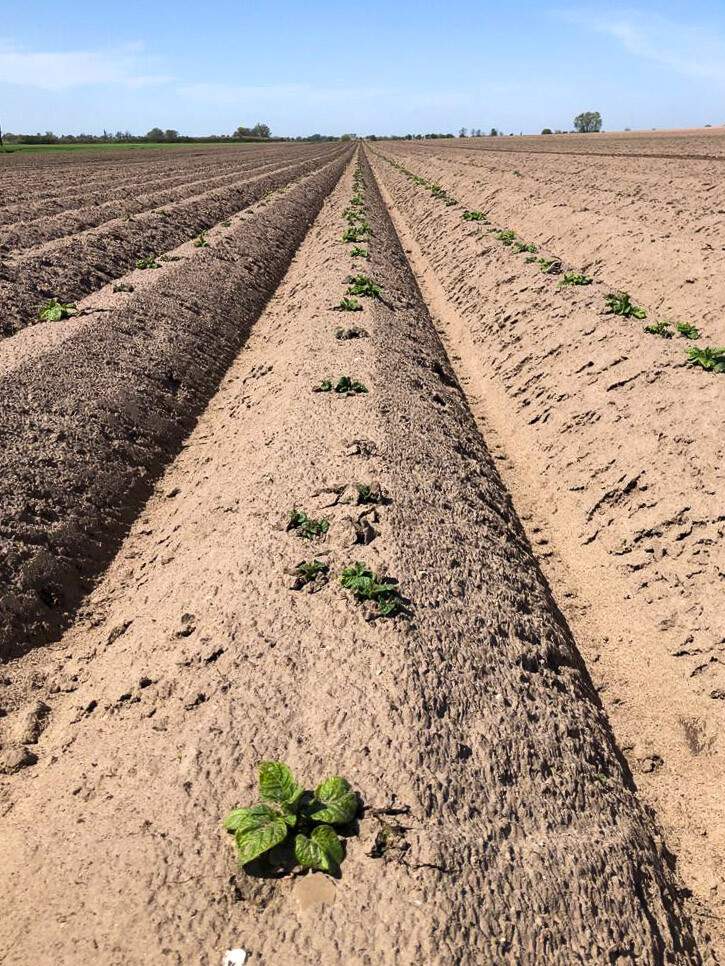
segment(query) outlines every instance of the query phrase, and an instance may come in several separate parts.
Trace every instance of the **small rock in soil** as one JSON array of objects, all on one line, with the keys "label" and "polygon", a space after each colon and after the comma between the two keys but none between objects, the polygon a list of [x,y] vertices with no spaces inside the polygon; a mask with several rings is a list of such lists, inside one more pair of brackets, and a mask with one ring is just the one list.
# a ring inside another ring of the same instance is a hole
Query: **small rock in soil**
[{"label": "small rock in soil", "polygon": [[22,746],[5,750],[0,756],[0,774],[12,774],[37,763],[38,759],[36,755],[26,747]]}]

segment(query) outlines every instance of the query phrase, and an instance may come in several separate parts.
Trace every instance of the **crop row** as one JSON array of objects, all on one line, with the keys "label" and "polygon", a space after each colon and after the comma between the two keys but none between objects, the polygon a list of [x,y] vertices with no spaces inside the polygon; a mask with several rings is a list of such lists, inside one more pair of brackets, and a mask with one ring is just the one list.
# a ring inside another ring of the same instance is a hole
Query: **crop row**
[{"label": "crop row", "polygon": [[[53,340],[28,332],[26,363],[0,373],[3,408],[0,449],[3,456],[0,477],[0,655],[2,659],[54,638],[108,559],[159,471],[172,458],[244,340],[247,331],[278,284],[296,248],[347,161],[343,152],[337,159],[302,178],[253,212],[253,217],[239,219],[198,248],[193,261],[167,262],[158,272],[159,283],[119,299],[102,313],[89,311],[82,326],[67,325],[69,302],[59,299],[46,309],[58,330]],[[37,466],[43,466],[43,487],[37,488]]]},{"label": "crop row", "polygon": [[[514,255],[526,255],[525,264],[536,264],[545,275],[559,278],[558,287],[587,286],[593,283],[594,279],[579,271],[565,268],[561,259],[555,256],[540,255],[537,245],[518,238],[516,232],[509,228],[488,227],[486,231]],[[725,373],[725,347],[691,346],[686,349],[686,363],[716,373]],[[622,291],[613,291],[604,296],[605,312],[624,318],[647,319],[647,310],[633,303],[629,293]],[[458,205],[456,199],[442,186],[419,176],[391,158],[378,154],[380,158],[396,169],[414,184],[430,191],[432,197],[449,207]],[[690,322],[662,319],[644,326],[645,333],[669,339],[673,334],[673,327],[680,336],[688,340],[695,341],[701,337],[699,329]],[[462,213],[463,221],[490,225],[488,213],[478,210],[465,209]]]},{"label": "crop row", "polygon": [[[321,167],[320,158],[300,161],[179,202],[126,221],[116,220],[72,238],[50,243],[39,251],[30,251],[1,267],[0,296],[3,306],[0,332],[9,335],[37,320],[38,311],[46,300],[53,299],[68,304],[93,292],[148,259],[158,259],[160,253],[177,246],[244,209],[280,187]],[[340,156],[338,150],[328,155],[333,159]]]},{"label": "crop row", "polygon": [[[174,179],[175,183],[168,187],[153,185],[151,192],[144,192],[141,186],[136,184],[120,193],[116,199],[104,200],[100,203],[89,203],[87,194],[83,199],[81,206],[58,214],[35,217],[17,224],[8,225],[0,234],[0,249],[17,252],[56,239],[65,238],[101,225],[117,218],[133,219],[146,211],[208,193],[212,189],[231,184],[243,177],[261,174],[280,165],[280,161],[255,161],[235,165],[231,170],[204,177],[182,180]],[[286,161],[296,161],[296,156],[290,156]]]},{"label": "crop row", "polygon": [[[337,876],[345,854],[344,843],[334,826],[344,835],[354,834],[353,822],[359,812],[359,799],[342,776],[329,777],[312,792],[297,784],[288,767],[280,761],[264,761],[259,764],[260,803],[250,808],[234,808],[226,818],[223,826],[234,835],[238,860],[242,866],[260,859],[264,868],[290,872],[296,865]],[[394,578],[378,574],[359,559],[339,568],[338,583],[363,607],[367,620],[386,619],[409,615],[410,609]],[[353,176],[353,193],[343,213],[344,227],[341,239],[353,261],[369,259],[373,233],[367,218],[364,177],[358,163]],[[378,523],[380,510],[390,502],[377,484],[357,482],[346,487],[340,498],[345,504],[360,507],[355,524],[357,543],[368,545],[377,535],[372,523]],[[382,287],[365,273],[347,275],[341,299],[331,310],[342,313],[362,313],[366,322],[367,304],[382,298]],[[319,551],[287,569],[293,591],[320,592],[332,577],[330,564]],[[321,546],[328,538],[335,524],[326,517],[315,517],[297,504],[288,514],[287,529],[299,542]],[[341,400],[367,395],[369,390],[359,379],[346,374],[325,378],[311,389],[315,393],[329,394]],[[370,337],[368,330],[358,326],[337,326],[333,335],[338,342]]]}]

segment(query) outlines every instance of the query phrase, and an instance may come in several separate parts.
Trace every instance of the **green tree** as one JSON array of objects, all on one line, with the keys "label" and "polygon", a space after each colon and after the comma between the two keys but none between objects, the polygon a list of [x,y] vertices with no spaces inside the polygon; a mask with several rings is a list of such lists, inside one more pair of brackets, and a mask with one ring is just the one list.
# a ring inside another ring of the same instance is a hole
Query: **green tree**
[{"label": "green tree", "polygon": [[542,129],[541,134],[544,135],[550,135],[553,133],[551,129],[547,127],[547,128]]},{"label": "green tree", "polygon": [[573,124],[576,131],[580,133],[592,133],[601,131],[602,125],[602,118],[600,112],[583,112],[574,118]]}]

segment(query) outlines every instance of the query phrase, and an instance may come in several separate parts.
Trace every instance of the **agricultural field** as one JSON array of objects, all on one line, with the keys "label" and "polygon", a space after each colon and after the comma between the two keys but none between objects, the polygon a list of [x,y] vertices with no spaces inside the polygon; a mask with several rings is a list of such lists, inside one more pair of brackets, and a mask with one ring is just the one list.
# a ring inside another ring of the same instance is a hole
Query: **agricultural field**
[{"label": "agricultural field", "polygon": [[0,661],[0,947],[3,963],[219,964],[229,949],[259,964],[714,963],[725,950],[723,492],[725,433],[724,135],[696,134],[268,145],[0,157]]}]

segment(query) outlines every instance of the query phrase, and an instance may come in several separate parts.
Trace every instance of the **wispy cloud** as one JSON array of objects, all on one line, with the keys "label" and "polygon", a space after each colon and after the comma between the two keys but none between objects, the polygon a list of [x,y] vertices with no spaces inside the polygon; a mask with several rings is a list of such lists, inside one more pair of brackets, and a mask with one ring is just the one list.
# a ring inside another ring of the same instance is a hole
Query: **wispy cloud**
[{"label": "wispy cloud", "polygon": [[553,11],[558,18],[612,38],[633,55],[670,68],[678,73],[691,77],[708,79],[725,84],[725,38],[705,26],[678,22],[634,8],[604,7],[599,6],[595,9],[567,9]]},{"label": "wispy cloud", "polygon": [[170,82],[175,78],[150,71],[149,58],[144,55],[142,44],[130,44],[111,49],[94,51],[70,51],[60,52],[27,50],[7,41],[0,41],[0,82],[52,91],[59,91],[94,85],[114,85],[133,89]]}]

